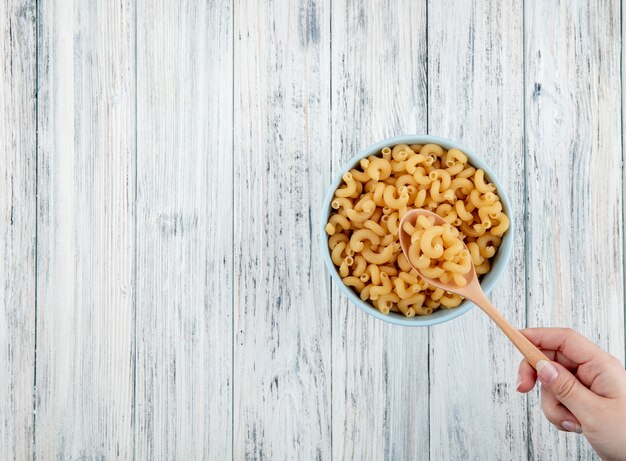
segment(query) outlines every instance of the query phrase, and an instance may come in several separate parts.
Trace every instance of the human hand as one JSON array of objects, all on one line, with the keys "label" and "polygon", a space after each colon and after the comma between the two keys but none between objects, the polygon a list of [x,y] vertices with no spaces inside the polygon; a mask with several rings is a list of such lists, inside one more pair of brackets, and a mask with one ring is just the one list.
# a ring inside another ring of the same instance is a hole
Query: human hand
[{"label": "human hand", "polygon": [[542,360],[537,363],[537,372],[524,358],[519,367],[517,390],[524,393],[531,391],[538,377],[541,383],[541,407],[547,419],[560,430],[581,433],[585,436],[599,456],[605,460],[626,460],[626,372],[623,365],[615,358],[572,329],[564,328],[530,328],[521,331],[530,341],[543,351],[552,362]]}]

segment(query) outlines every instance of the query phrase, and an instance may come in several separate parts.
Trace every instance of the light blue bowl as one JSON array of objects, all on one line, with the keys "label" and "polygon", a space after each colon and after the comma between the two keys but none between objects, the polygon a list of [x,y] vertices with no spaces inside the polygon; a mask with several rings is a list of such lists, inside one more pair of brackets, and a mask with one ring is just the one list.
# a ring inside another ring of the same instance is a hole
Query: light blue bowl
[{"label": "light blue bowl", "polygon": [[481,286],[485,292],[489,293],[503,273],[511,255],[514,236],[514,225],[512,209],[504,188],[498,181],[490,167],[477,155],[466,147],[443,138],[426,135],[405,135],[387,139],[371,145],[354,157],[341,169],[328,189],[323,205],[319,230],[326,264],[332,278],[349,300],[365,312],[383,321],[404,326],[429,326],[439,324],[453,319],[467,312],[475,305],[466,299],[457,308],[437,310],[433,315],[408,318],[401,314],[392,312],[386,315],[382,313],[368,302],[363,302],[355,291],[343,284],[337,269],[333,263],[328,245],[328,236],[324,230],[332,211],[331,202],[335,191],[341,183],[343,174],[356,167],[361,159],[379,153],[383,147],[391,146],[399,144],[423,144],[434,143],[442,146],[447,149],[458,148],[467,155],[471,164],[484,170],[490,182],[495,184],[505,212],[510,218],[510,227],[503,237],[501,246],[492,261],[492,270],[481,279]]}]

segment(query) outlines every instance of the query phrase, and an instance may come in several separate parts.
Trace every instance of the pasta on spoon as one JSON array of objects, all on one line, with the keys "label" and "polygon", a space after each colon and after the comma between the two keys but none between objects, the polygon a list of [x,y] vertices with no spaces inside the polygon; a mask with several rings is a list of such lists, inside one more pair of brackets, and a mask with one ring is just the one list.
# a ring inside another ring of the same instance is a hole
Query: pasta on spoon
[{"label": "pasta on spoon", "polygon": [[459,236],[459,231],[448,223],[436,224],[433,216],[418,215],[414,225],[407,221],[403,222],[402,230],[411,236],[411,242],[408,252],[408,258],[410,263],[421,272],[421,275],[432,279],[436,279],[443,283],[451,282],[460,287],[466,286],[468,282],[465,277],[471,270],[472,264],[470,253],[466,248]]}]

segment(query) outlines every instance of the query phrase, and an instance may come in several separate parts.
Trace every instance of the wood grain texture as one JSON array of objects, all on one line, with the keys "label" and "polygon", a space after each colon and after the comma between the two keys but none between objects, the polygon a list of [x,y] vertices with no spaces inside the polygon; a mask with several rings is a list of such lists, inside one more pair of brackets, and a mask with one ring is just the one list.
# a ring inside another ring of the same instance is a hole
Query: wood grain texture
[{"label": "wood grain texture", "polygon": [[36,22],[35,1],[0,1],[0,58],[3,64],[0,73],[0,204],[0,371],[0,452],[2,458],[20,460],[32,457],[33,441],[33,392],[35,349],[35,299],[36,169],[36,107],[35,96],[36,64],[35,41]]},{"label": "wood grain texture", "polygon": [[134,3],[52,1],[40,2],[38,11],[39,107],[38,193],[39,197],[38,221],[36,411],[36,459],[129,459],[132,455],[133,343],[134,165],[135,135]]},{"label": "wood grain texture", "polygon": [[232,10],[229,2],[177,2],[140,0],[137,8],[138,148],[137,171],[137,342],[135,459],[231,459],[232,351],[232,205],[233,201],[232,164]]},{"label": "wood grain texture", "polygon": [[625,334],[624,343],[624,362],[626,362],[626,233],[624,227],[626,223],[626,211],[623,209],[626,202],[626,167],[625,163],[626,155],[626,144],[625,140],[626,126],[626,119],[624,116],[626,109],[626,86],[625,82],[626,70],[626,47],[622,44],[626,33],[626,22],[623,17],[624,3],[622,0],[620,11],[620,18],[621,28],[620,32],[621,46],[621,73],[620,77],[621,95],[621,139],[622,155],[621,159],[622,175],[622,208],[621,215],[622,219],[621,228],[622,228],[623,274],[622,286],[624,291],[624,330]]},{"label": "wood grain texture", "polygon": [[[523,213],[524,209],[523,102],[523,38],[522,5],[520,1],[501,2],[497,0],[472,2],[429,1],[429,133],[458,141],[472,149],[490,165],[505,188],[513,209],[511,217],[520,230],[515,237],[513,254],[505,272],[490,297],[493,303],[514,326],[523,327],[525,322],[525,290]],[[518,364],[522,357],[505,336],[480,309],[475,308],[457,320],[430,329],[430,357],[431,459],[506,460],[526,459],[526,400],[515,391]],[[449,13],[454,8],[453,18]]]},{"label": "wood grain texture", "polygon": [[330,351],[331,336],[329,286],[324,274],[317,228],[323,194],[329,178],[330,152],[329,108],[330,104],[330,2],[326,0],[294,3],[284,0],[263,2],[239,0],[234,2],[235,28],[235,121],[234,125],[235,181],[234,360],[234,459],[330,459],[331,372]]},{"label": "wood grain texture", "polygon": [[[620,4],[616,1],[593,4],[581,2],[526,2],[525,11],[526,84],[525,89],[526,113],[528,218],[527,223],[528,253],[528,324],[544,326],[570,326],[623,360],[624,356],[624,320],[622,225],[623,221],[620,113]],[[542,416],[536,394],[530,398],[530,454],[537,459],[596,459],[591,447],[580,437],[557,432]]]},{"label": "wood grain texture", "polygon": [[321,202],[332,177],[347,160],[371,143],[396,134],[427,132],[460,141],[486,159],[506,187],[517,226],[513,256],[491,299],[515,326],[572,326],[624,361],[624,128],[626,51],[620,44],[626,30],[619,2],[480,0],[474,2],[355,0],[182,2],[127,0],[117,2],[0,0],[0,336],[0,459],[252,459],[585,460],[598,459],[583,438],[556,432],[542,415],[536,390],[527,398],[514,392],[519,354],[478,308],[450,323],[426,329],[399,328],[377,321],[346,301],[324,271],[318,232]]},{"label": "wood grain texture", "polygon": [[[333,287],[332,309],[333,331],[333,396],[332,459],[429,459],[428,367],[428,329],[404,328],[387,324],[368,315],[347,301],[337,287]],[[343,164],[371,143],[398,134],[424,133],[427,127],[426,62],[426,4],[407,1],[391,2],[370,0],[366,1],[333,2],[332,21],[332,167],[335,175]]]}]

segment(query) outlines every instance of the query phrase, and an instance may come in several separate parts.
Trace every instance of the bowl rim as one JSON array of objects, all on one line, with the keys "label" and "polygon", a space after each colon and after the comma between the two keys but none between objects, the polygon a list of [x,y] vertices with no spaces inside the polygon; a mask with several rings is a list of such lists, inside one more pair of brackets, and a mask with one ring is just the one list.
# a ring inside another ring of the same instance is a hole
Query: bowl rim
[{"label": "bowl rim", "polygon": [[323,202],[319,229],[325,264],[333,280],[348,299],[360,309],[370,315],[385,322],[401,326],[422,327],[437,325],[454,319],[464,314],[474,307],[473,303],[466,299],[456,308],[440,310],[431,315],[408,318],[400,314],[393,312],[385,315],[369,303],[362,301],[354,291],[343,283],[337,269],[331,259],[331,254],[328,245],[328,236],[325,230],[331,211],[331,202],[335,191],[340,185],[343,174],[356,166],[362,158],[378,153],[384,147],[400,144],[424,144],[433,143],[438,144],[447,149],[457,148],[463,151],[468,157],[468,162],[474,166],[483,169],[490,182],[495,183],[503,208],[509,217],[510,226],[502,238],[502,243],[495,256],[490,272],[484,276],[481,285],[486,294],[490,292],[502,275],[509,261],[511,255],[515,232],[514,212],[505,189],[499,181],[491,168],[483,159],[472,150],[461,144],[439,136],[417,134],[396,136],[385,139],[372,144],[363,149],[344,164],[331,183],[328,188]]}]

